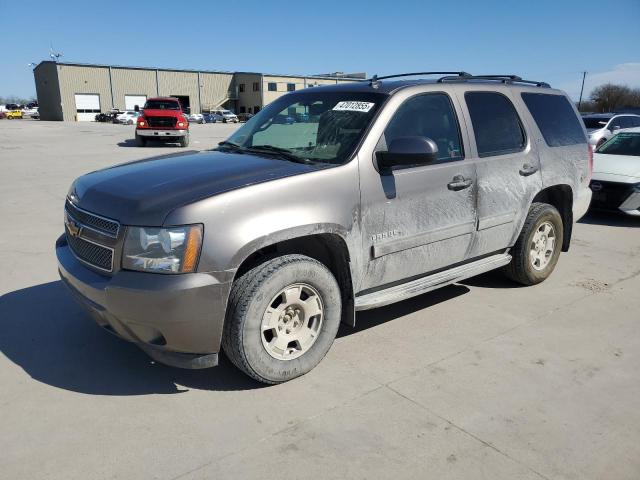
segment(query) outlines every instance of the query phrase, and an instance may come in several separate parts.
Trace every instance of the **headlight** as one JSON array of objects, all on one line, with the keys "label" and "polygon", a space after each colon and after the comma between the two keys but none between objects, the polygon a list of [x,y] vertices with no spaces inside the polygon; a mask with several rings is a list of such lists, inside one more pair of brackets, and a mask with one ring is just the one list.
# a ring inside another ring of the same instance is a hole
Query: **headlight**
[{"label": "headlight", "polygon": [[200,253],[202,238],[202,225],[192,225],[188,226],[165,228],[139,227],[128,227],[124,245],[122,264],[123,269],[162,273],[190,273],[195,271]]}]

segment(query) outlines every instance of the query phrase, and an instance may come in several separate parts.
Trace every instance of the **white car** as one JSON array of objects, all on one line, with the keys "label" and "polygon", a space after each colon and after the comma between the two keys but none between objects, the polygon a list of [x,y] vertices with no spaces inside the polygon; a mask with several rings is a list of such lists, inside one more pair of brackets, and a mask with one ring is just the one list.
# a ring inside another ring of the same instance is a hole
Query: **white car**
[{"label": "white car", "polygon": [[196,123],[201,124],[205,123],[204,117],[202,114],[196,113],[192,113],[190,114],[186,114],[187,120],[191,123]]},{"label": "white car", "polygon": [[581,116],[587,130],[589,144],[596,148],[600,146],[612,137],[618,130],[631,128],[640,127],[640,115],[632,114],[589,114]]},{"label": "white car", "polygon": [[235,114],[229,110],[216,110],[211,113],[218,115],[223,118],[222,119],[223,123],[237,123],[240,121],[239,120],[236,114]]},{"label": "white car", "polygon": [[136,123],[137,119],[141,114],[140,112],[132,111],[126,111],[116,116],[114,123],[119,123],[123,124],[132,125]]},{"label": "white car", "polygon": [[23,116],[36,117],[40,116],[39,115],[39,111],[38,107],[33,107],[35,108],[26,108],[22,110]]},{"label": "white car", "polygon": [[593,193],[591,204],[592,209],[622,212],[629,215],[640,216],[640,128],[630,128],[618,133],[600,147],[594,155],[593,175],[590,186]]}]

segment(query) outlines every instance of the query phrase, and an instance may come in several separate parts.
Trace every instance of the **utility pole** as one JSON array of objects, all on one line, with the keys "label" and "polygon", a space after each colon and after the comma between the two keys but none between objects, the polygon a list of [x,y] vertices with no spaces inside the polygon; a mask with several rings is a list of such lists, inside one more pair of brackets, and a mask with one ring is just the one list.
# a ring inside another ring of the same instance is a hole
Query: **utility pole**
[{"label": "utility pole", "polygon": [[582,83],[579,100],[578,109],[580,111],[583,93],[584,87],[585,79],[587,72],[585,71],[582,72],[583,76],[582,79]]}]

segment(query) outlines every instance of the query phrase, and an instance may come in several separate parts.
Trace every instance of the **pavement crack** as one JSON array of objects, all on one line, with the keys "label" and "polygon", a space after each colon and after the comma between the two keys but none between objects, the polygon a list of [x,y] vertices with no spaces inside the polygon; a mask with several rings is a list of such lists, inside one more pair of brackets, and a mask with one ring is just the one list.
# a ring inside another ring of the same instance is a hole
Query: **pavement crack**
[{"label": "pavement crack", "polygon": [[491,449],[513,462],[524,467],[536,475],[545,480],[550,480],[550,478],[539,472],[530,466],[504,452],[496,446],[489,442],[472,433],[448,419],[433,411],[424,405],[399,391],[388,385],[384,385],[387,389],[422,409],[428,412],[428,413],[437,417],[462,433],[472,438],[486,447]]}]

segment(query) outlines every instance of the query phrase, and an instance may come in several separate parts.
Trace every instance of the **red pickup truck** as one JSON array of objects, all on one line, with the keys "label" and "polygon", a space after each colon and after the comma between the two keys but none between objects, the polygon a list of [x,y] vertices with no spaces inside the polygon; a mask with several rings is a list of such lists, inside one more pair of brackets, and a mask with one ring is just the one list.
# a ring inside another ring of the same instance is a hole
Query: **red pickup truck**
[{"label": "red pickup truck", "polygon": [[151,98],[147,100],[144,106],[142,115],[137,118],[135,138],[137,146],[145,146],[148,140],[153,139],[159,139],[174,142],[178,142],[183,148],[189,145],[189,123],[183,112],[182,106],[177,98],[169,97],[161,97],[159,98]]}]

